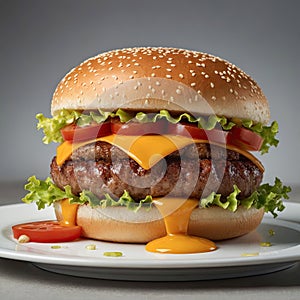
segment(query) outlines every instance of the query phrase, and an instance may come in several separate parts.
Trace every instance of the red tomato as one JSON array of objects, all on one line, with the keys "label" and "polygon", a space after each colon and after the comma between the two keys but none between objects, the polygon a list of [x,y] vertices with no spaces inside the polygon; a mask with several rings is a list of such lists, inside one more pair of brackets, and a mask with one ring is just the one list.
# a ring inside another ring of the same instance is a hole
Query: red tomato
[{"label": "red tomato", "polygon": [[228,142],[229,144],[234,145],[248,151],[259,151],[261,147],[263,142],[263,138],[259,135],[258,134],[247,129],[242,127],[233,127],[230,131]]},{"label": "red tomato", "polygon": [[135,135],[140,136],[148,134],[164,134],[166,130],[167,122],[163,120],[162,120],[155,122],[143,123],[133,122],[122,123],[119,121],[113,120],[111,124],[111,129],[112,133],[122,135]]},{"label": "red tomato", "polygon": [[193,139],[197,139],[206,140],[217,143],[226,144],[227,140],[228,132],[217,129],[207,130],[199,128],[195,125],[187,123],[181,123],[173,124],[169,123],[168,129],[168,133],[176,135],[180,135],[193,138]]},{"label": "red tomato", "polygon": [[68,125],[61,129],[61,133],[65,141],[69,141],[76,142],[84,141],[94,139],[98,137],[110,135],[111,133],[111,127],[110,122],[105,122],[103,123],[92,123],[91,125],[80,127],[82,126],[77,126],[76,124],[72,124]]},{"label": "red tomato", "polygon": [[67,242],[72,241],[80,237],[81,233],[81,226],[63,226],[57,221],[38,221],[40,222],[35,222],[20,224],[16,225],[12,227],[14,238],[18,239],[21,235],[25,235],[30,238],[30,242],[49,243]]}]

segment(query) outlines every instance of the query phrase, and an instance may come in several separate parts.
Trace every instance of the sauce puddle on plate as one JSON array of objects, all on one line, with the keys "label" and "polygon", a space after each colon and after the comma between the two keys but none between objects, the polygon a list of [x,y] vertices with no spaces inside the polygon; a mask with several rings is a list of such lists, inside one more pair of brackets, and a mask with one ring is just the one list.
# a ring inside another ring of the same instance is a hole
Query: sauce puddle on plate
[{"label": "sauce puddle on plate", "polygon": [[166,237],[159,238],[149,242],[146,246],[146,250],[150,252],[177,254],[197,253],[213,251],[217,249],[215,243],[207,239],[194,236],[189,236],[187,232],[190,216],[194,208],[196,208],[199,200],[172,198],[162,199],[153,201],[162,216],[163,217],[167,233]]}]

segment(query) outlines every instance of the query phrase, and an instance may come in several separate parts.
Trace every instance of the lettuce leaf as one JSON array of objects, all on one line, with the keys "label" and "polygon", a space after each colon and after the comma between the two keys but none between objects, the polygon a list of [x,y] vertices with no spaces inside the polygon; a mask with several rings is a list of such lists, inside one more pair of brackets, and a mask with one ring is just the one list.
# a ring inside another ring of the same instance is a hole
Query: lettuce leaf
[{"label": "lettuce leaf", "polygon": [[279,140],[275,138],[275,137],[278,132],[278,123],[274,120],[270,126],[264,126],[260,123],[255,124],[250,120],[243,120],[242,122],[242,126],[260,135],[264,140],[260,150],[261,154],[269,153],[268,152],[270,147],[273,146],[277,147],[279,142]]},{"label": "lettuce leaf", "polygon": [[60,130],[68,124],[75,123],[79,126],[87,126],[93,122],[100,123],[110,118],[118,117],[123,124],[131,120],[142,123],[149,122],[154,122],[163,119],[175,124],[181,121],[187,121],[192,123],[196,123],[198,127],[208,130],[214,129],[217,125],[221,126],[223,130],[229,130],[236,125],[240,125],[260,135],[264,140],[263,144],[260,151],[263,154],[267,153],[272,145],[273,146],[277,147],[279,142],[275,137],[278,132],[278,124],[275,120],[270,126],[265,126],[260,123],[255,124],[250,120],[227,119],[226,117],[213,115],[206,117],[201,116],[196,118],[188,113],[183,113],[176,117],[174,117],[166,110],[162,110],[158,113],[150,113],[139,112],[135,114],[127,112],[119,108],[116,112],[105,112],[99,109],[99,110],[86,113],[82,113],[75,111],[61,110],[58,114],[51,118],[47,118],[42,114],[37,114],[36,118],[38,119],[37,129],[42,129],[44,133],[43,141],[46,145],[52,142],[62,143],[63,139]]},{"label": "lettuce leaf", "polygon": [[[151,209],[152,205],[152,196],[148,195],[137,204],[127,191],[124,191],[123,195],[118,199],[112,198],[109,194],[105,194],[103,200],[96,197],[92,192],[83,190],[78,197],[72,194],[70,186],[65,186],[63,191],[59,188],[48,177],[45,181],[39,180],[34,176],[31,176],[24,188],[29,192],[22,200],[26,203],[37,203],[38,209],[42,209],[53,204],[55,202],[69,197],[70,203],[84,204],[88,203],[93,207],[99,206],[103,208],[113,206],[124,206],[133,211],[137,212],[141,207],[145,207],[147,209]],[[290,187],[284,186],[280,180],[277,177],[273,186],[266,184],[261,185],[250,197],[239,201],[238,196],[240,191],[236,185],[234,185],[234,190],[226,199],[222,199],[220,194],[212,193],[207,197],[199,200],[199,207],[205,208],[212,205],[216,205],[224,209],[226,209],[235,212],[240,204],[247,208],[254,207],[258,209],[264,207],[265,212],[271,212],[275,218],[277,215],[277,211],[281,211],[285,208],[281,198],[288,199],[288,194],[291,190]]]},{"label": "lettuce leaf", "polygon": [[269,212],[275,217],[277,217],[277,211],[283,211],[285,207],[281,199],[289,199],[288,193],[291,191],[291,188],[283,185],[279,178],[275,178],[274,185],[267,184],[262,184],[259,188],[248,197],[241,200],[237,198],[240,192],[240,191],[236,185],[234,185],[234,191],[222,201],[221,194],[212,193],[207,197],[200,200],[199,206],[204,208],[212,205],[216,205],[234,212],[237,208],[239,204],[247,208],[254,207],[258,209],[263,208],[265,212]]},{"label": "lettuce leaf", "polygon": [[46,205],[49,206],[55,202],[61,200],[65,198],[69,198],[72,203],[79,203],[79,198],[72,194],[70,186],[66,186],[63,191],[53,183],[49,177],[45,181],[39,180],[34,176],[32,176],[28,179],[28,183],[25,185],[24,189],[30,192],[21,200],[26,203],[30,203],[34,202],[38,205],[38,209],[42,209],[46,207]]},{"label": "lettuce leaf", "polygon": [[38,121],[37,128],[37,130],[42,129],[44,133],[43,141],[45,144],[49,144],[51,142],[55,142],[59,143],[63,142],[63,138],[61,134],[60,129],[66,126],[67,125],[74,123],[81,115],[79,112],[75,111],[62,110],[55,116],[56,117],[50,118],[45,117],[42,113],[37,114],[36,117]]},{"label": "lettuce leaf", "polygon": [[113,199],[109,194],[105,194],[103,199],[100,199],[93,194],[92,192],[83,190],[78,197],[72,194],[70,186],[65,186],[63,191],[59,188],[53,183],[49,177],[45,180],[38,180],[35,176],[31,176],[28,180],[28,182],[25,186],[25,188],[29,193],[22,198],[22,201],[26,203],[33,203],[35,202],[39,209],[43,209],[47,206],[51,206],[55,201],[59,201],[68,197],[71,204],[82,204],[89,203],[93,207],[99,206],[103,208],[111,206],[125,206],[129,209],[133,211],[138,211],[143,205],[146,209],[150,209],[152,205],[152,196],[147,196],[138,203],[136,203],[126,190],[123,194],[119,199]]}]

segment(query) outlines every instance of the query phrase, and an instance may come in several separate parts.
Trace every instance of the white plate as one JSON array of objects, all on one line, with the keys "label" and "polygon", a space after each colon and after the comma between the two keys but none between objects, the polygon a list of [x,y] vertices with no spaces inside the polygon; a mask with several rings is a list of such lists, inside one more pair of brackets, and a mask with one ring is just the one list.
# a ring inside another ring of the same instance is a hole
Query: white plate
[{"label": "white plate", "polygon": [[[0,207],[1,230],[0,235],[0,257],[32,262],[40,268],[59,273],[84,277],[123,280],[161,281],[183,281],[238,277],[270,273],[290,267],[300,260],[300,225],[294,222],[300,223],[300,204],[287,202],[285,211],[280,214],[280,218],[274,219],[269,216],[265,216],[262,223],[256,231],[242,237],[216,243],[219,249],[209,253],[180,255],[176,254],[157,254],[146,252],[143,245],[109,243],[84,239],[74,242],[60,243],[61,248],[57,249],[50,248],[55,244],[43,244],[33,243],[19,244],[12,238],[11,225],[31,221],[54,219],[54,214],[52,208],[38,211],[36,205],[18,204]],[[122,251],[123,257],[107,257],[102,254],[106,251]],[[96,250],[88,250],[84,247],[90,244],[96,244]],[[262,242],[271,242],[271,247],[262,247]],[[274,231],[275,235],[270,235],[270,230]]]}]

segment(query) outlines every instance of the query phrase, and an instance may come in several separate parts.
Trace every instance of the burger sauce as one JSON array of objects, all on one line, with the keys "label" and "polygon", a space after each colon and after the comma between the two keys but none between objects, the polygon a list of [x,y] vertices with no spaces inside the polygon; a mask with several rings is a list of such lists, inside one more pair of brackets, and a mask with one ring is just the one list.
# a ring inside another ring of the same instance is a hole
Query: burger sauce
[{"label": "burger sauce", "polygon": [[176,198],[172,199],[168,198],[168,199],[162,198],[164,199],[154,200],[155,205],[164,219],[167,235],[161,238],[156,239],[150,242],[146,246],[146,250],[150,252],[181,254],[207,252],[212,251],[217,249],[215,243],[207,239],[188,235],[188,227],[190,216],[194,208],[196,208],[199,202],[197,200],[187,199],[189,200]]}]

